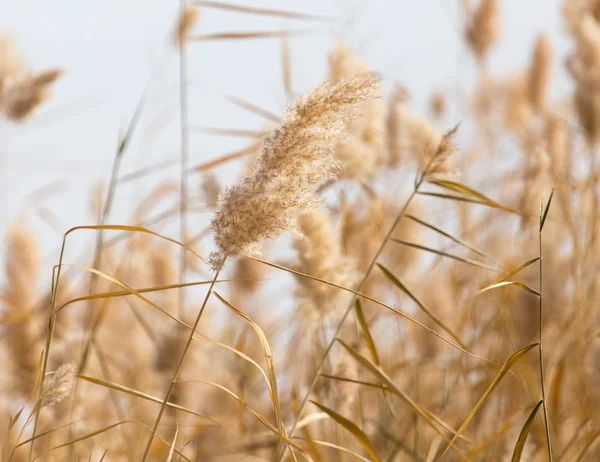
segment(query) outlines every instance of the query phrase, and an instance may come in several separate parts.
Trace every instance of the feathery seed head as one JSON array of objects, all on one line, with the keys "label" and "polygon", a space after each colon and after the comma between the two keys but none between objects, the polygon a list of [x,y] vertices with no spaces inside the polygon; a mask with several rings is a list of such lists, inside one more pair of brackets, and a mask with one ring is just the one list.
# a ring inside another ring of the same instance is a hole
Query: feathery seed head
[{"label": "feathery seed head", "polygon": [[75,364],[67,363],[60,366],[52,376],[46,381],[42,395],[39,402],[39,407],[52,406],[64,400],[70,394],[75,380],[75,376],[77,368]]},{"label": "feathery seed head", "polygon": [[498,40],[499,32],[499,17],[498,4],[497,0],[482,0],[474,14],[470,24],[466,32],[466,37],[469,44],[476,56],[480,59],[484,57],[494,43]]},{"label": "feathery seed head", "polygon": [[321,202],[315,193],[324,182],[335,177],[340,167],[333,155],[335,147],[345,133],[345,123],[350,116],[348,110],[373,97],[379,80],[369,75],[359,75],[345,80],[336,85],[324,83],[298,100],[285,113],[282,125],[264,139],[261,152],[256,161],[253,172],[221,195],[220,204],[212,222],[217,250],[211,254],[210,262],[213,269],[220,268],[229,255],[258,253],[260,244],[263,240],[276,238],[285,231],[297,231],[297,218],[303,213],[316,207]]}]

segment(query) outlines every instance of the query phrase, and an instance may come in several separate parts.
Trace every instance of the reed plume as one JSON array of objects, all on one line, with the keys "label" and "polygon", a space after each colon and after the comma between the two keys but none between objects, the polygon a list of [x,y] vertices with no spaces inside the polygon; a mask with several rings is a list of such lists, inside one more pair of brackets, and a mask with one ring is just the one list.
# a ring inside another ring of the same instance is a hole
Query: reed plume
[{"label": "reed plume", "polygon": [[341,165],[334,157],[335,146],[343,136],[349,115],[347,109],[372,98],[379,81],[370,75],[360,75],[345,80],[336,85],[324,83],[308,94],[300,98],[285,113],[282,125],[274,130],[263,142],[262,149],[251,174],[223,193],[220,200],[220,207],[212,221],[217,250],[210,255],[210,262],[213,269],[220,268],[228,256],[242,254],[258,254],[261,241],[275,238],[285,231],[297,231],[297,219],[301,214],[318,206],[320,200],[314,193],[327,180],[334,179]]}]

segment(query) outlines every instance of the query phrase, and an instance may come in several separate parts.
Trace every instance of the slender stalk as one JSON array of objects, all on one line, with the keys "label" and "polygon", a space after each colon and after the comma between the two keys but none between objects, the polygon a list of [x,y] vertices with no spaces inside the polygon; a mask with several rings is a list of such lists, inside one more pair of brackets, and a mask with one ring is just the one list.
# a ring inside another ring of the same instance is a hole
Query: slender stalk
[{"label": "slender stalk", "polygon": [[[180,240],[182,243],[186,242],[188,189],[187,185],[188,163],[188,106],[187,67],[186,40],[184,36],[179,42],[179,81],[180,111],[180,185],[180,202],[179,206],[180,220]],[[180,267],[179,282],[183,284],[187,268],[187,260],[186,249],[182,247],[180,251]],[[178,315],[182,319],[185,306],[185,288],[179,290],[179,296]],[[180,18],[185,14],[187,4],[187,0],[179,0]]]},{"label": "slender stalk", "polygon": [[[52,286],[52,291],[51,310],[49,318],[48,331],[43,356],[38,395],[38,402],[43,394],[44,380],[47,369],[51,344],[54,331],[55,321],[55,310],[57,289],[59,285],[60,277],[66,244],[66,234],[63,239],[59,260],[59,262],[56,273],[56,278],[54,278],[54,273],[53,271]],[[34,444],[36,435],[37,425],[39,418],[40,407],[38,405],[35,412],[35,418],[33,426],[32,437],[29,455],[29,461],[33,461]]]},{"label": "slender stalk", "polygon": [[194,334],[196,331],[205,308],[212,292],[220,271],[217,270],[206,295],[200,310],[190,332],[189,336],[174,373],[173,378],[166,393],[158,415],[156,419],[145,449],[142,462],[146,461],[159,424],[175,385],[192,342]]},{"label": "slender stalk", "polygon": [[[309,387],[304,396],[293,425],[290,432],[290,438],[293,436],[303,410],[315,386],[319,376],[323,370],[327,357],[332,349],[345,321],[350,313],[353,309],[358,295],[354,294],[350,303],[344,314],[338,324],[335,332],[331,340],[326,349]],[[405,214],[408,207],[415,196],[422,181],[422,176],[415,185],[415,187],[391,226],[374,256],[362,279],[357,288],[357,292],[360,292],[366,283],[374,267],[386,244],[391,237],[401,219]],[[282,460],[285,455],[285,451],[279,460]]]},{"label": "slender stalk", "polygon": [[553,461],[551,446],[550,433],[547,408],[546,400],[544,376],[543,363],[542,334],[543,306],[543,270],[542,247],[542,231],[541,226],[538,234],[539,248],[539,275],[540,279],[539,311],[539,339],[538,343],[539,353],[539,360],[540,376],[542,395],[545,427],[546,433],[548,457],[549,462]]},{"label": "slender stalk", "polygon": [[[119,182],[119,175],[121,163],[131,138],[140,119],[145,99],[146,89],[140,99],[125,134],[119,141],[113,162],[108,186],[106,199],[99,220],[99,225],[104,225],[110,215]],[[88,315],[85,324],[89,327],[89,331],[84,343],[78,365],[78,373],[82,373],[86,366],[91,346],[92,346],[96,331],[100,325],[103,318],[103,314],[102,310],[95,318],[92,310],[94,302],[90,300],[87,304]],[[99,268],[101,260],[102,252],[105,243],[103,229],[98,231],[94,250],[94,254],[92,268]],[[93,293],[98,281],[97,275],[91,273],[88,288],[88,293]],[[71,409],[71,417],[78,402],[78,389],[76,380],[74,387]],[[74,429],[70,426],[69,431],[69,439],[72,439]],[[71,451],[71,455],[73,455],[74,448],[72,446]]]}]

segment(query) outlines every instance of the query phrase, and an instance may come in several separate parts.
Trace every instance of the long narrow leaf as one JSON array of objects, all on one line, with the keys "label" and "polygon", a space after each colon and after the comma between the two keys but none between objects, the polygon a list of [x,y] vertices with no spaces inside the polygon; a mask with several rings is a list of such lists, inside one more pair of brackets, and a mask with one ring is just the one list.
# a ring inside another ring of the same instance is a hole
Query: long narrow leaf
[{"label": "long narrow leaf", "polygon": [[231,304],[216,292],[213,290],[215,297],[228,308],[247,322],[256,333],[260,340],[267,364],[268,373],[271,385],[270,394],[277,422],[278,434],[280,443],[285,433],[285,430],[283,424],[280,401],[279,397],[272,351],[266,336],[258,324],[245,314]]},{"label": "long narrow leaf", "polygon": [[449,180],[437,179],[428,179],[428,183],[434,184],[443,188],[457,192],[474,198],[493,208],[497,208],[509,212],[521,215],[522,213],[516,210],[503,205],[493,200],[481,193],[460,183],[454,182]]},{"label": "long narrow leaf", "polygon": [[333,419],[341,425],[355,437],[358,442],[362,445],[371,457],[374,462],[381,462],[381,459],[367,436],[358,426],[348,419],[342,416],[333,410],[312,400],[310,401],[321,410],[329,415]]},{"label": "long narrow leaf", "polygon": [[542,232],[550,207],[552,200],[554,192],[554,188],[553,188],[550,195],[544,211],[540,221],[540,227],[539,231]]},{"label": "long narrow leaf", "polygon": [[505,281],[525,268],[538,261],[540,257],[536,257],[528,261],[501,278],[495,281],[491,284],[483,289],[482,289],[475,293],[478,295],[488,290],[494,286],[500,283]]},{"label": "long narrow leaf", "polygon": [[520,462],[523,450],[531,427],[533,423],[538,410],[543,403],[541,399],[532,410],[523,427],[516,442],[512,457],[511,462]]},{"label": "long narrow leaf", "polygon": [[479,262],[468,258],[455,255],[436,249],[394,238],[391,238],[390,240],[397,243],[415,248],[421,250],[432,253],[458,261],[487,270],[496,272],[499,270],[496,268]]},{"label": "long narrow leaf", "polygon": [[457,237],[430,223],[424,221],[412,215],[408,214],[404,216],[452,240],[460,245],[497,264],[499,264],[495,259],[488,254],[482,250],[471,244]]},{"label": "long narrow leaf", "polygon": [[457,431],[457,432],[448,446],[447,446],[442,455],[446,454],[449,448],[452,447],[456,439],[466,428],[479,410],[483,405],[485,401],[509,370],[530,350],[538,345],[538,343],[534,343],[523,348],[512,354],[505,362],[502,368],[498,373],[492,382],[467,416]]},{"label": "long narrow leaf", "polygon": [[368,324],[365,318],[360,300],[357,297],[355,305],[357,319],[362,330],[371,356],[375,364],[379,365],[379,358],[376,346],[372,336],[369,329]]},{"label": "long narrow leaf", "polygon": [[504,281],[488,286],[485,288],[478,291],[474,294],[476,296],[489,290],[509,285],[514,285],[526,291],[536,295],[540,296],[539,292],[522,283],[518,282],[508,281]]},{"label": "long narrow leaf", "polygon": [[451,427],[430,411],[419,405],[409,396],[397,387],[386,373],[378,366],[374,364],[350,346],[340,339],[336,339],[361,365],[367,369],[385,384],[389,389],[392,392],[402,399],[417,416],[421,417],[439,434],[449,442],[450,441],[438,428],[436,423],[453,434],[457,433]]},{"label": "long narrow leaf", "polygon": [[[97,385],[123,392],[127,394],[160,404],[163,400],[153,396],[125,386],[101,379],[78,374],[77,378]],[[195,416],[203,418],[218,426],[220,426],[232,433],[232,431],[217,421],[205,415],[176,404],[168,402],[167,406]]]},{"label": "long narrow leaf", "polygon": [[453,330],[451,329],[440,319],[414,294],[395,276],[384,266],[378,262],[377,265],[383,272],[390,281],[404,292],[441,328],[450,334],[464,349],[468,348]]}]

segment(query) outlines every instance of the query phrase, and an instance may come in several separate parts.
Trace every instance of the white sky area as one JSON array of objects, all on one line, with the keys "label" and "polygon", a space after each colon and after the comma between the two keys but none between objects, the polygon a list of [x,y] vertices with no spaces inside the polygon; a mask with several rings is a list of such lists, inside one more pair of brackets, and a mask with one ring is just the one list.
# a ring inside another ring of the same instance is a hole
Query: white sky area
[{"label": "white sky area", "polygon": [[[169,40],[178,11],[178,0],[0,0],[0,31],[9,32],[25,61],[35,70],[58,67],[65,70],[50,99],[27,125],[19,126],[0,120],[0,240],[5,235],[7,226],[25,212],[44,206],[58,218],[55,229],[34,215],[30,220],[43,243],[46,257],[55,262],[62,233],[72,226],[94,223],[89,211],[89,194],[97,180],[108,180],[119,133],[123,132],[148,82],[149,93],[141,124],[122,164],[122,175],[179,155],[179,116],[178,57]],[[463,45],[458,0],[375,0],[369,1],[317,0],[236,0],[237,4],[266,8],[277,8],[339,18],[334,23],[290,20],[204,8],[195,34],[288,29],[315,29],[311,33],[290,38],[293,91],[301,93],[317,85],[326,74],[327,54],[337,39],[342,39],[384,77],[387,90],[397,81],[409,89],[418,108],[423,111],[432,90],[443,89],[453,92],[469,92],[473,76],[473,59]],[[228,102],[225,96],[237,96],[280,115],[286,103],[283,87],[280,39],[188,42],[190,126],[207,126],[241,129],[264,129],[266,121]],[[527,65],[537,32],[548,32],[557,51],[558,92],[568,90],[569,80],[561,66],[571,45],[563,34],[559,0],[500,0],[502,11],[502,39],[491,55],[490,68],[499,75],[508,74]],[[161,179],[170,178],[178,185],[179,166],[174,165],[153,176],[117,189],[117,205],[109,223],[126,223],[133,206]],[[248,145],[251,140],[191,132],[190,137],[190,165],[195,165]],[[31,192],[59,181],[60,192],[30,201]],[[228,167],[219,171],[222,184],[234,181],[233,169]],[[190,175],[190,195],[198,194],[199,177]],[[453,114],[454,122],[460,122],[460,114]]]}]

